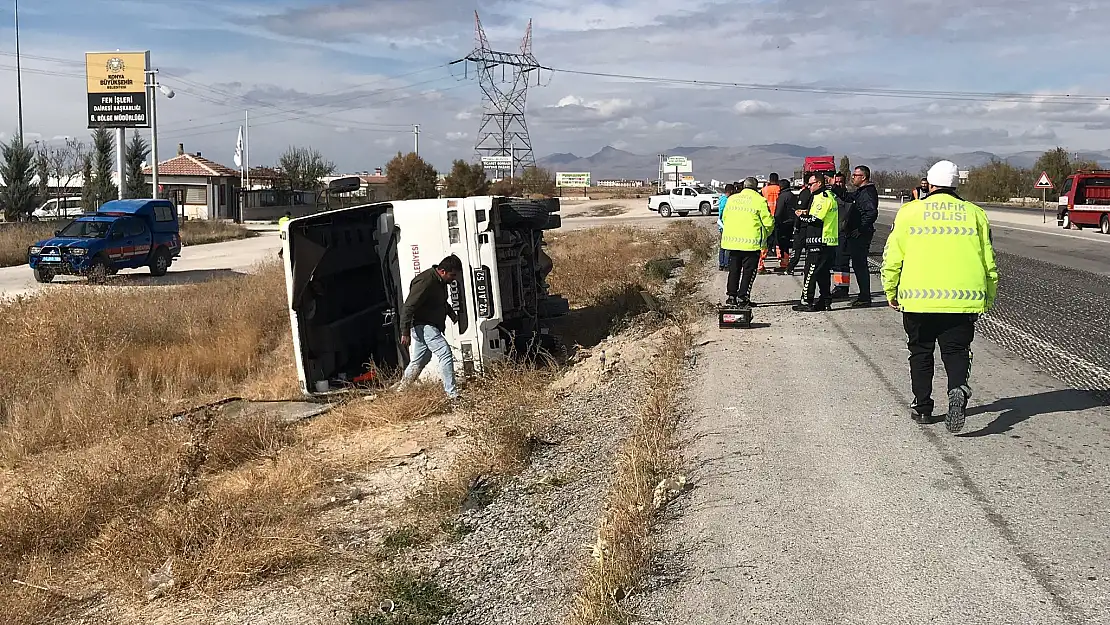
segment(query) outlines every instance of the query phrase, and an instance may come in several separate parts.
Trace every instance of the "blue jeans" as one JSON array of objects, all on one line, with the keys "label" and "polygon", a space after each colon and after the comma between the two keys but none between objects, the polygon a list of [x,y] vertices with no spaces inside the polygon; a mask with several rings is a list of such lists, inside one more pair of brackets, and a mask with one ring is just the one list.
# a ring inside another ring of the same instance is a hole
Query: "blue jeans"
[{"label": "blue jeans", "polygon": [[402,384],[406,385],[416,380],[426,365],[430,363],[433,353],[438,361],[445,392],[452,399],[458,398],[458,392],[456,387],[453,356],[451,348],[443,334],[438,328],[430,325],[415,325],[412,329],[410,334],[414,349],[413,357],[402,377]]}]

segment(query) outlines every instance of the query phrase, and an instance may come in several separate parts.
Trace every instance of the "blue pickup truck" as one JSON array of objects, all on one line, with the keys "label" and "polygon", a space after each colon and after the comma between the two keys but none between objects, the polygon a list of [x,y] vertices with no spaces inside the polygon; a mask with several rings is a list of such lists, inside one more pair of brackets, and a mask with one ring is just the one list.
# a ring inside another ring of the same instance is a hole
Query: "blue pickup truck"
[{"label": "blue pickup truck", "polygon": [[175,258],[179,257],[181,249],[179,223],[174,205],[167,200],[153,199],[115,200],[104,203],[96,212],[84,215],[75,219],[49,239],[37,242],[28,249],[28,262],[38,283],[49,283],[58,275],[86,275],[91,282],[103,282],[106,278],[122,269],[149,268],[153,276],[164,276]]}]

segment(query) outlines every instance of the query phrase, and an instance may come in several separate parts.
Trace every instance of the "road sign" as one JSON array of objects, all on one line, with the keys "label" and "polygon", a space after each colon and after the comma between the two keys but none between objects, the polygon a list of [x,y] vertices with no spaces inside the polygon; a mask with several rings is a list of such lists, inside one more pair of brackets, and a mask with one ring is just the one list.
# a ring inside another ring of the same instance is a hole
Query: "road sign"
[{"label": "road sign", "polygon": [[127,128],[145,128],[149,126],[146,80],[146,72],[149,66],[149,51],[139,52],[110,52],[86,53],[86,67],[88,110],[88,127]]},{"label": "road sign", "polygon": [[1047,172],[1042,172],[1035,185],[1034,188],[1039,189],[1050,189],[1054,188],[1053,182],[1048,176]]},{"label": "road sign", "polygon": [[512,158],[509,156],[486,156],[481,158],[481,162],[484,168],[498,170],[509,170],[512,166]]},{"label": "road sign", "polygon": [[590,172],[556,172],[556,186],[563,188],[583,188],[591,186],[590,177]]},{"label": "road sign", "polygon": [[689,162],[687,157],[679,156],[672,156],[667,158],[666,163],[666,167],[683,167],[688,166]]}]

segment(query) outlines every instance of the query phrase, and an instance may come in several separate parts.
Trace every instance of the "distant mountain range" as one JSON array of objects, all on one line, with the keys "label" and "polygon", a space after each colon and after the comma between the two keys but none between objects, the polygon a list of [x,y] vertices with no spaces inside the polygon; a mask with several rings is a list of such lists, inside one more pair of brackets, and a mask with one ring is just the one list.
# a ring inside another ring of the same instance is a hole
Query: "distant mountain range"
[{"label": "distant mountain range", "polygon": [[[822,146],[811,147],[789,144],[771,144],[745,147],[676,147],[662,152],[670,156],[686,156],[693,161],[693,174],[700,180],[736,180],[744,176],[776,172],[784,176],[792,176],[795,170],[801,168],[804,157],[832,154],[839,160],[843,155]],[[621,178],[650,180],[658,177],[658,156],[636,154],[608,146],[591,156],[582,157],[569,153],[552,154],[538,160],[536,164],[556,172],[590,172],[593,180]],[[866,164],[875,171],[906,171],[917,174],[931,163],[931,157],[887,155],[869,156],[850,154],[853,165]],[[962,168],[970,168],[983,165],[995,158],[1023,168],[1031,167],[1044,152],[1026,151],[1004,156],[982,151],[975,151],[947,156]],[[1079,159],[1110,163],[1110,151],[1098,152],[1080,152]]]}]

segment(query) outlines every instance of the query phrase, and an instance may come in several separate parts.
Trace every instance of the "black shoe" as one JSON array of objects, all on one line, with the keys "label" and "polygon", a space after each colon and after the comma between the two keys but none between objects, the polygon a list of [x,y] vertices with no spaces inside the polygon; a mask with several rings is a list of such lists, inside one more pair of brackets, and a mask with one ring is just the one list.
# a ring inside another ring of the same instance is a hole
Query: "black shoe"
[{"label": "black shoe", "polygon": [[965,385],[951,390],[948,393],[949,406],[945,421],[947,430],[952,433],[959,433],[964,427],[966,419],[966,408],[971,395],[971,389]]},{"label": "black shoe", "polygon": [[737,296],[729,296],[724,303],[726,307],[734,308],[739,306],[740,301]]},{"label": "black shoe", "polygon": [[814,307],[815,311],[830,311],[832,308],[832,298],[822,298],[817,301]]},{"label": "black shoe", "polygon": [[728,266],[719,266],[719,271],[725,272],[723,271],[728,271]]},{"label": "black shoe", "polygon": [[934,407],[932,400],[921,401],[915,400],[910,407],[910,415],[912,420],[920,424],[930,424],[932,421],[932,415]]},{"label": "black shoe", "polygon": [[749,299],[745,298],[740,298],[736,307],[741,308],[753,308],[756,304]]},{"label": "black shoe", "polygon": [[856,299],[851,302],[849,306],[852,308],[868,308],[872,307],[872,302],[869,300],[864,300]]},{"label": "black shoe", "polygon": [[849,289],[846,287],[837,287],[832,290],[831,297],[835,299],[845,299],[849,297]]}]

